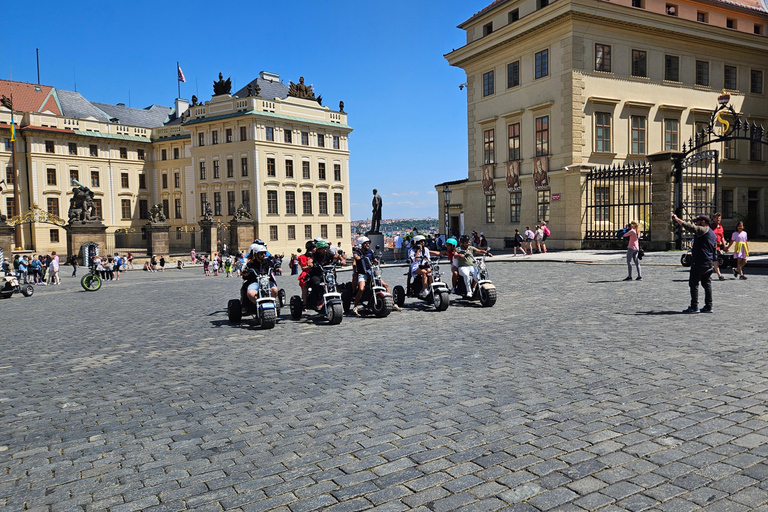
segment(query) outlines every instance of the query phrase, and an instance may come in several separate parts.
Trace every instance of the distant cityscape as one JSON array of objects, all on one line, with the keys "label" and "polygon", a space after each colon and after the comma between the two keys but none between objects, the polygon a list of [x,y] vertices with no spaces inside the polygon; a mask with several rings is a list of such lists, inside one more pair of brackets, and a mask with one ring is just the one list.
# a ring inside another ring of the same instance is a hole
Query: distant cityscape
[{"label": "distant cityscape", "polygon": [[[394,219],[382,219],[380,232],[384,235],[386,248],[392,248],[394,245],[394,237],[399,234],[403,235],[411,231],[415,227],[419,233],[435,235],[439,233],[439,221],[435,218],[396,218]],[[352,245],[355,245],[359,230],[363,234],[370,228],[371,222],[369,218],[365,220],[356,220],[351,222]]]}]

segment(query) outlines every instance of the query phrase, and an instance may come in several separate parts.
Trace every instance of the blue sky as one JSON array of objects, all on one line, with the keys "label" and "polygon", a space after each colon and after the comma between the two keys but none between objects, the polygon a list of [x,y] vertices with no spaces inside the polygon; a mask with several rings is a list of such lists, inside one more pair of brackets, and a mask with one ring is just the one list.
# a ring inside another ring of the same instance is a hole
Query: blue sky
[{"label": "blue sky", "polygon": [[209,100],[219,72],[232,77],[235,91],[264,70],[277,73],[285,83],[303,76],[323,98],[323,104],[335,109],[343,99],[350,126],[352,220],[369,218],[371,189],[377,187],[383,198],[383,218],[437,216],[437,199],[434,183],[467,177],[466,92],[457,87],[466,80],[463,70],[450,67],[442,55],[464,44],[465,33],[455,26],[489,4],[492,0],[450,0],[369,2],[357,0],[225,3],[193,1],[182,3],[139,1],[131,2],[39,2],[31,10],[26,3],[14,2],[4,8],[7,42],[13,28],[13,51],[7,44],[0,56],[0,76],[20,81],[37,82],[35,48],[40,50],[40,83],[71,91],[75,89],[91,101],[128,104],[141,109],[153,103],[170,106],[177,95],[175,67],[178,60],[188,81],[181,84],[181,97]]}]

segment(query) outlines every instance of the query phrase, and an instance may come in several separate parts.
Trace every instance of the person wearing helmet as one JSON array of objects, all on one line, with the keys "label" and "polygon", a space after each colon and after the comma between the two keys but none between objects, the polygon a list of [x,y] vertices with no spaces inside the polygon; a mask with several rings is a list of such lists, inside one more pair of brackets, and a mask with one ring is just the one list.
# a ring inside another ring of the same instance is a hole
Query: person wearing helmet
[{"label": "person wearing helmet", "polygon": [[329,244],[327,241],[321,240],[316,243],[316,249],[312,254],[312,258],[309,263],[308,280],[308,285],[311,289],[311,293],[308,298],[310,304],[318,304],[320,307],[320,299],[319,294],[323,284],[323,280],[322,267],[330,264],[339,259],[328,250]]},{"label": "person wearing helmet", "polygon": [[266,274],[270,276],[270,293],[272,297],[277,297],[278,291],[274,271],[274,263],[268,255],[266,247],[260,244],[252,244],[250,247],[246,266],[243,272],[243,280],[248,283],[247,290],[247,297],[252,303],[256,304],[257,302],[259,285],[256,277],[260,274]]},{"label": "person wearing helmet", "polygon": [[440,256],[439,252],[429,250],[426,245],[426,238],[422,235],[416,235],[413,239],[413,246],[409,253],[409,258],[411,261],[410,273],[413,279],[421,278],[422,282],[422,288],[419,294],[419,298],[424,298],[428,295],[428,291],[432,281],[432,277],[430,265],[430,255],[435,255]]},{"label": "person wearing helmet", "polygon": [[452,293],[455,288],[458,278],[458,267],[454,263],[454,257],[456,249],[458,245],[457,240],[453,237],[451,237],[445,241],[445,250],[441,251],[441,255],[445,255],[450,263],[451,267],[452,277]]},{"label": "person wearing helmet", "polygon": [[302,299],[306,307],[308,303],[307,299],[308,299],[307,295],[309,279],[309,271],[312,265],[312,261],[313,255],[316,250],[316,242],[313,240],[308,240],[305,245],[305,253],[298,256],[298,262],[301,271],[299,275],[298,279],[302,292]]},{"label": "person wearing helmet", "polygon": [[478,280],[476,273],[477,269],[474,265],[474,254],[486,254],[491,258],[491,254],[484,250],[470,245],[470,237],[466,235],[462,235],[459,240],[459,247],[456,251],[453,259],[458,270],[459,275],[463,278],[466,286],[466,293],[471,295],[471,279]]},{"label": "person wearing helmet", "polygon": [[[356,316],[360,316],[358,306],[365,289],[366,283],[371,279],[371,264],[378,261],[370,247],[371,241],[368,237],[362,236],[357,239],[358,244],[353,251],[354,264],[353,279],[353,283],[356,283],[357,289],[354,302],[353,312]],[[390,291],[389,285],[382,278],[382,283],[388,294]],[[399,312],[401,309],[395,304],[392,309]]]}]

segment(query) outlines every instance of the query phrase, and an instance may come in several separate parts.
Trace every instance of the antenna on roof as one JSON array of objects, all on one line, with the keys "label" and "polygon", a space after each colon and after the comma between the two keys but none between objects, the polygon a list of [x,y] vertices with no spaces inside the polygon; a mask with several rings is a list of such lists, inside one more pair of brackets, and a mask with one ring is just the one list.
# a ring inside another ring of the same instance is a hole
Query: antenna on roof
[{"label": "antenna on roof", "polygon": [[36,52],[37,70],[37,82],[39,86],[40,84],[40,75],[39,56],[39,48],[36,48]]},{"label": "antenna on roof", "polygon": [[75,61],[73,61],[73,68],[74,86],[74,92],[77,92],[76,79],[76,74]]},{"label": "antenna on roof", "polygon": [[131,105],[131,93],[129,88],[129,99],[128,106],[130,109]]}]

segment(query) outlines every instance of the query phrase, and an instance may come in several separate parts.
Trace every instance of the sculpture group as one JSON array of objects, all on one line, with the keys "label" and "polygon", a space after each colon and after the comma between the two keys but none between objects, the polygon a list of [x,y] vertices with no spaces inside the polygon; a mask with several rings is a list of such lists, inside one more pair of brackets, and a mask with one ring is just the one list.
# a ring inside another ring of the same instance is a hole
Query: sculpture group
[{"label": "sculpture group", "polygon": [[95,213],[94,193],[88,187],[73,179],[73,183],[78,186],[73,189],[73,196],[70,202],[70,207],[68,213],[69,223],[74,225],[77,221],[83,224],[100,222],[100,218]]}]

